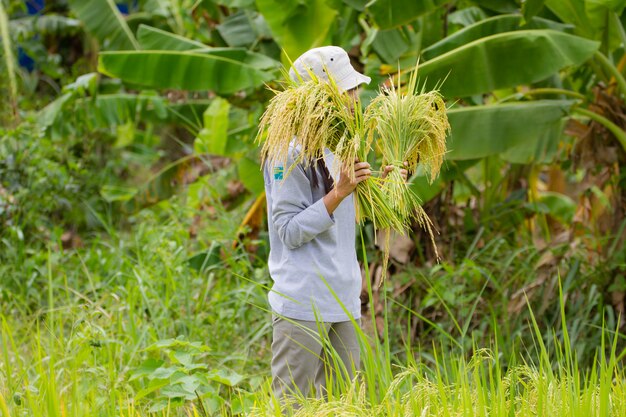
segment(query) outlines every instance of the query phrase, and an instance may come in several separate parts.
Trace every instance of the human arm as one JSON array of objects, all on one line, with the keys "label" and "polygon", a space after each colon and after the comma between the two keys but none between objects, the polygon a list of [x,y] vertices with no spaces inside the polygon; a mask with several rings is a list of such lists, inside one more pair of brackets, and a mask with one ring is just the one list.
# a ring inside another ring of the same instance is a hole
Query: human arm
[{"label": "human arm", "polygon": [[[292,165],[294,161],[290,158],[285,165],[273,166],[266,170],[267,180],[271,183],[272,211],[271,219],[282,242],[288,249],[295,249],[312,240],[319,234],[329,229],[334,223],[333,213],[342,201],[353,191],[357,184],[370,176],[371,172],[367,163],[355,163],[355,180],[351,181],[349,173],[343,170],[332,190],[323,197],[316,201],[312,201],[311,185],[310,180],[301,164]],[[276,167],[281,174],[276,179],[273,173]],[[284,166],[288,167],[285,171]]]},{"label": "human arm", "polygon": [[334,223],[334,218],[328,213],[322,198],[314,202],[310,178],[301,164],[294,164],[290,157],[285,163],[277,163],[266,168],[267,181],[269,182],[269,190],[271,198],[271,216],[269,220],[273,225],[279,238],[288,249],[296,249],[330,228]]},{"label": "human arm", "polygon": [[371,171],[369,163],[365,162],[357,162],[354,166],[355,175],[354,176],[354,180],[350,178],[350,173],[346,166],[343,166],[337,183],[330,192],[323,197],[324,203],[329,214],[331,215],[343,200],[355,190],[358,184],[371,176]]}]

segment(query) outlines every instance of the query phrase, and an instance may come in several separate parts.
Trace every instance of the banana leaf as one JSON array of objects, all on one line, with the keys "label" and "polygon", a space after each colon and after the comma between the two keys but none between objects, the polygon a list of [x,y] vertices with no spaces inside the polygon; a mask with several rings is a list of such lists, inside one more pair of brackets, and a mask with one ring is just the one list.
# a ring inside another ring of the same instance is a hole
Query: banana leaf
[{"label": "banana leaf", "polygon": [[446,3],[448,0],[423,0],[419,1],[409,0],[376,0],[367,4],[367,8],[380,29],[391,29],[409,23],[417,18],[434,10]]},{"label": "banana leaf", "polygon": [[[126,82],[157,89],[173,89],[197,91],[204,90],[211,90],[219,94],[229,94],[242,90],[259,87],[276,76],[268,67],[272,60],[257,54],[251,54],[244,50],[232,50],[228,47],[221,50],[209,49],[201,51],[145,51],[111,52],[101,53],[99,57],[99,71],[106,75],[119,78]],[[236,61],[235,56],[241,59]]]},{"label": "banana leaf", "polygon": [[139,49],[139,46],[125,19],[120,13],[114,0],[68,0],[71,11],[84,23],[86,29],[98,39],[103,47],[108,50],[122,50]]},{"label": "banana leaf", "polygon": [[422,51],[422,55],[424,59],[429,60],[476,40],[500,33],[522,30],[539,29],[551,29],[564,32],[571,32],[574,26],[570,24],[565,24],[537,17],[531,19],[524,24],[522,15],[512,14],[491,17],[464,28],[430,46]]},{"label": "banana leaf", "polygon": [[309,0],[305,2],[301,0],[255,0],[258,9],[264,17],[276,41],[284,50],[289,58],[293,60],[310,48],[323,45],[327,37],[329,30],[337,15],[337,11],[328,6],[324,0]]},{"label": "banana leaf", "polygon": [[426,81],[426,86],[431,89],[435,87],[445,80],[440,89],[445,97],[466,97],[489,92],[497,89],[506,88],[537,82],[545,79],[566,67],[579,65],[591,58],[598,48],[599,43],[576,36],[551,30],[524,30],[497,34],[476,40],[430,60],[420,65],[419,72],[420,78]]},{"label": "banana leaf", "polygon": [[505,159],[515,163],[543,162],[552,155],[562,131],[563,118],[568,116],[573,102],[568,100],[539,100],[535,101],[508,103],[496,105],[463,107],[449,110],[448,115],[451,126],[451,132],[447,142],[448,153],[445,157],[449,160],[470,160],[499,154]]}]

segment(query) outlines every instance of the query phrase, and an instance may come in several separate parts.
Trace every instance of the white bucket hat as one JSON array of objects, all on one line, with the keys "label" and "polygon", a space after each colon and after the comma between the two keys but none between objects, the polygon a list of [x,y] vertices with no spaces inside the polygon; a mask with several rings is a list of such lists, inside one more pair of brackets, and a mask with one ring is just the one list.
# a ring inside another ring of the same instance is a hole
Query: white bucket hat
[{"label": "white bucket hat", "polygon": [[335,46],[325,46],[308,50],[294,61],[289,73],[292,80],[298,82],[298,74],[304,82],[310,80],[307,68],[323,81],[328,81],[328,75],[326,71],[331,74],[338,87],[346,91],[356,87],[363,83],[370,84],[371,78],[356,71],[353,67],[350,62],[349,56],[343,48]]}]

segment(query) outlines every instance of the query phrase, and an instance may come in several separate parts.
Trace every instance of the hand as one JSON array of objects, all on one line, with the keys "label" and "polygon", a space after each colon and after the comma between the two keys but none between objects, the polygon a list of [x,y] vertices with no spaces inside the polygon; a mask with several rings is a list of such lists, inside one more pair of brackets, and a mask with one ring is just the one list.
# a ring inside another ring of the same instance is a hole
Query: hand
[{"label": "hand", "polygon": [[344,164],[342,167],[338,181],[330,192],[323,197],[323,200],[326,208],[329,215],[331,215],[343,200],[352,193],[359,183],[369,178],[371,174],[370,164],[366,162],[360,162],[356,161],[354,165],[354,181],[351,177],[350,169]]},{"label": "hand", "polygon": [[359,183],[368,179],[371,175],[370,163],[356,161],[354,165],[354,181],[351,177],[349,169],[345,164],[342,167],[339,179],[334,189],[337,196],[343,199],[352,193]]},{"label": "hand", "polygon": [[[395,166],[391,165],[386,165],[381,175],[382,179],[386,178],[388,174],[396,168]],[[404,168],[400,170],[400,172],[401,176],[406,183],[408,180],[408,170]],[[408,166],[408,162],[405,161],[404,164],[405,167]]]}]

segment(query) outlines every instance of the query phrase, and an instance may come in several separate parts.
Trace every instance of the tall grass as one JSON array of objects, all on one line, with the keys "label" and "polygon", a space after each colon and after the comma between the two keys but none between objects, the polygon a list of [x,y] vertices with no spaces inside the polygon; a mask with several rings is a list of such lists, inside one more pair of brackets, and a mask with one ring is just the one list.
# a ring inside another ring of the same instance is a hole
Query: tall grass
[{"label": "tall grass", "polygon": [[[591,369],[581,370],[569,338],[564,306],[565,301],[560,291],[562,340],[554,338],[555,352],[548,352],[540,328],[531,310],[532,327],[535,333],[533,349],[537,352],[535,360],[525,361],[516,358],[504,364],[498,343],[486,348],[474,344],[471,355],[450,354],[434,345],[431,352],[434,358],[434,366],[428,366],[416,359],[417,351],[409,344],[405,345],[405,363],[392,366],[394,360],[389,351],[389,344],[370,337],[353,321],[361,347],[363,370],[351,381],[338,378],[326,381],[330,388],[324,398],[296,398],[285,402],[282,407],[269,390],[264,394],[251,415],[340,416],[486,416],[493,417],[570,416],[577,417],[626,416],[626,375],[621,361],[626,352],[617,352],[618,333],[605,328]],[[330,348],[331,363],[341,362]],[[385,315],[385,341],[388,336],[387,330],[389,317]],[[558,358],[557,363],[551,362],[552,353]]]},{"label": "tall grass", "polygon": [[[0,416],[177,416],[278,415],[282,412],[301,415],[533,416],[538,415],[621,416],[626,406],[623,363],[624,353],[619,350],[618,322],[599,333],[596,354],[590,365],[578,363],[578,323],[565,317],[573,297],[564,291],[552,338],[547,338],[546,317],[531,318],[528,329],[534,332],[533,342],[514,349],[521,337],[512,331],[472,341],[464,317],[455,317],[459,327],[440,327],[429,338],[434,344],[417,345],[409,338],[401,345],[396,336],[401,317],[423,321],[428,319],[409,307],[399,309],[397,297],[390,297],[392,280],[384,282],[380,292],[384,306],[382,340],[357,327],[362,354],[362,371],[354,381],[343,380],[340,374],[332,376],[327,400],[298,398],[300,409],[288,404],[282,411],[269,390],[270,317],[255,305],[267,309],[265,297],[269,280],[263,260],[253,265],[247,254],[236,251],[200,272],[189,267],[189,255],[205,247],[190,240],[188,231],[198,210],[174,199],[134,216],[132,229],[127,232],[106,225],[113,232],[107,237],[92,237],[83,248],[67,250],[51,241],[50,248],[40,254],[17,254],[13,268],[3,264],[3,279],[10,275],[24,283],[23,291],[3,298],[0,314]],[[236,213],[206,218],[198,240],[222,242],[225,249],[231,246],[228,237],[237,230]],[[475,267],[510,270],[502,262],[519,269],[524,260],[498,260],[497,239],[481,249],[469,249],[465,256]],[[22,277],[19,270],[28,255],[44,261]],[[190,393],[176,377],[191,382],[205,378],[214,378]],[[563,281],[565,291],[573,278],[567,275]],[[449,349],[454,340],[461,346],[457,351]],[[454,306],[439,307],[456,314]],[[34,291],[46,295],[29,298]],[[372,301],[375,289],[367,288]],[[520,273],[533,273],[529,266]],[[157,376],[173,371],[172,377]],[[29,283],[30,274],[39,274]]]},{"label": "tall grass", "polygon": [[[264,341],[259,337],[267,334],[268,324],[258,312],[249,310],[249,302],[262,303],[264,294],[240,286],[229,270],[238,271],[248,276],[257,276],[259,283],[267,279],[260,270],[253,268],[247,255],[239,251],[199,272],[190,267],[189,255],[203,246],[189,240],[189,229],[195,216],[193,210],[172,200],[136,216],[132,235],[119,231],[107,238],[92,238],[85,247],[67,251],[52,241],[32,283],[23,278],[24,293],[4,297],[6,278],[10,275],[22,278],[18,265],[28,260],[15,258],[14,270],[3,264],[0,294],[3,298],[0,313],[0,411],[1,416],[95,416],[139,415],[178,416],[193,412],[192,404],[182,405],[186,400],[173,394],[169,398],[160,392],[161,388],[178,387],[174,380],[139,376],[138,372],[147,361],[163,361],[163,369],[175,367],[180,372],[222,372],[245,371],[247,378],[240,386],[255,387],[259,382],[264,362]],[[236,212],[207,223],[199,233],[201,239],[210,238],[228,249],[238,226]],[[204,367],[191,371],[179,363],[186,362],[188,351],[149,347],[172,338],[197,341],[210,348],[194,357],[194,364]],[[209,381],[204,388],[215,387],[214,409],[230,409],[228,401],[236,393],[222,383]],[[27,294],[35,291],[47,294],[35,305]],[[204,396],[208,411],[212,410],[209,399]],[[154,412],[155,406],[164,402],[166,406]]]}]

